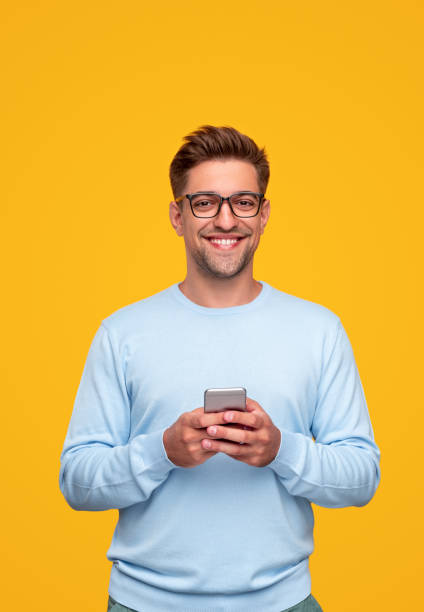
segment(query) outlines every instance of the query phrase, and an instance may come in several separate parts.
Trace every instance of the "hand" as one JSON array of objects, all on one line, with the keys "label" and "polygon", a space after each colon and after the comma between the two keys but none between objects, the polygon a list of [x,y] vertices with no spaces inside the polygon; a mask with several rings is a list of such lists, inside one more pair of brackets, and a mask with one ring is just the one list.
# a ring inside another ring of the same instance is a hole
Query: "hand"
[{"label": "hand", "polygon": [[273,423],[269,416],[256,401],[246,397],[246,412],[231,410],[223,412],[224,422],[241,425],[252,429],[248,430],[238,427],[221,426],[213,424],[207,427],[206,431],[210,438],[218,438],[228,440],[224,441],[215,439],[203,438],[201,444],[203,450],[211,452],[223,452],[235,459],[256,467],[262,467],[268,465],[277,455],[281,441],[281,432]]},{"label": "hand", "polygon": [[183,413],[172,426],[165,430],[163,437],[163,442],[168,458],[176,465],[182,467],[194,467],[205,462],[209,458],[216,454],[217,451],[208,449],[202,446],[201,442],[209,438],[206,429],[208,426],[225,425],[224,412],[214,413],[205,413],[203,406],[190,412]]}]

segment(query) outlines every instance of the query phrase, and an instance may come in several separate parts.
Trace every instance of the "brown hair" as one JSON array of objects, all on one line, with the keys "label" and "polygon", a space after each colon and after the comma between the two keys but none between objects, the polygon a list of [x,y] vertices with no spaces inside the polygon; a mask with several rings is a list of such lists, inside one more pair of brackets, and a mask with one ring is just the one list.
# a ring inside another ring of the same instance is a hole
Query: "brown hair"
[{"label": "brown hair", "polygon": [[187,176],[190,169],[205,161],[233,158],[252,163],[256,169],[260,191],[265,193],[270,173],[268,160],[264,148],[260,149],[252,139],[231,127],[217,127],[209,125],[204,125],[184,137],[184,142],[172,160],[169,171],[171,186],[175,198],[183,195],[184,188],[187,181]]}]

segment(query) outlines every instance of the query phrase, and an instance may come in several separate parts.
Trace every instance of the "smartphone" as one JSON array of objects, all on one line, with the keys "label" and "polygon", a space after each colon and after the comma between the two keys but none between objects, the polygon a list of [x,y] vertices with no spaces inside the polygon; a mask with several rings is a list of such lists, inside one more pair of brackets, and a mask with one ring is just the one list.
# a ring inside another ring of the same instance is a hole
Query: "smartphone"
[{"label": "smartphone", "polygon": [[233,410],[246,411],[246,389],[242,387],[236,387],[232,388],[211,388],[204,391],[204,410],[206,413],[215,412],[219,412],[227,410]]}]

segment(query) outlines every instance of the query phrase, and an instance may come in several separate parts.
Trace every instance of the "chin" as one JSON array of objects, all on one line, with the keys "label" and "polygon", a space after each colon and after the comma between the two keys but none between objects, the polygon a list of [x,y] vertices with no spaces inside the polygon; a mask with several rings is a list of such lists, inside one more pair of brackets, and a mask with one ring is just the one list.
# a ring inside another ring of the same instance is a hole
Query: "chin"
[{"label": "chin", "polygon": [[196,259],[197,264],[205,271],[216,278],[229,279],[234,277],[241,273],[250,262],[251,257],[244,257],[240,260],[236,262],[231,262],[231,265],[226,266],[221,264],[222,265],[216,265],[216,262],[210,260],[207,258],[201,257]]},{"label": "chin", "polygon": [[234,270],[230,270],[230,271],[207,268],[207,270],[210,274],[216,278],[227,279],[228,279],[232,278],[236,276],[241,272],[243,268]]}]

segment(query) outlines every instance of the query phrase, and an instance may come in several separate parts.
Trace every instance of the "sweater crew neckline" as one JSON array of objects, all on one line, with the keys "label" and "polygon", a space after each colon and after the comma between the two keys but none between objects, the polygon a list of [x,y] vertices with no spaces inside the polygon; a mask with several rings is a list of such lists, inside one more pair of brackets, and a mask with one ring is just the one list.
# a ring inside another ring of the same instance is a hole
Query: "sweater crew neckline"
[{"label": "sweater crew neckline", "polygon": [[227,307],[208,307],[197,304],[185,296],[179,287],[180,282],[171,285],[169,289],[173,297],[180,303],[200,313],[211,316],[224,315],[241,314],[254,309],[261,305],[270,293],[271,286],[264,281],[258,281],[262,286],[260,293],[251,301],[247,303],[235,306]]}]

